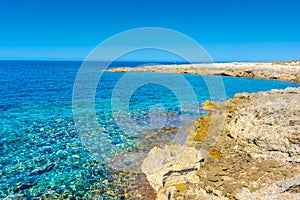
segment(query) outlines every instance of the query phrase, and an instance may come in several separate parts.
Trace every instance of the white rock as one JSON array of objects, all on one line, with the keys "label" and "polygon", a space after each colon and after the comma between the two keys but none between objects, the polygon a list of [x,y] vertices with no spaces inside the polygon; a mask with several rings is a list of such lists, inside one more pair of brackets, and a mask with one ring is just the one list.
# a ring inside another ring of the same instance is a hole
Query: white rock
[{"label": "white rock", "polygon": [[197,182],[199,179],[196,173],[200,166],[201,155],[200,151],[192,147],[183,146],[178,144],[174,144],[172,145],[166,145],[163,149],[155,147],[149,152],[147,157],[143,160],[142,169],[143,173],[145,173],[150,184],[153,188],[157,191],[165,185],[176,184],[188,182]]}]

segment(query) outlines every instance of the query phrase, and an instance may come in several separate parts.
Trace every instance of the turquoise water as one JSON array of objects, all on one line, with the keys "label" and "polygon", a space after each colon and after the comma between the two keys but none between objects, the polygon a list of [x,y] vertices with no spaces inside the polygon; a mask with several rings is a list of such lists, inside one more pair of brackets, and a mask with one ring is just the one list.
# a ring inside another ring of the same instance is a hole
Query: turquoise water
[{"label": "turquoise water", "polygon": [[[134,176],[117,171],[95,156],[83,143],[73,121],[72,104],[72,95],[75,78],[81,62],[11,61],[0,61],[0,156],[0,198],[4,198],[10,195],[20,195],[30,200],[34,197],[84,198],[123,199],[125,193],[136,193],[137,189]],[[116,157],[124,152],[135,151],[145,151],[151,147],[151,142],[145,141],[143,137],[125,131],[118,126],[111,113],[111,97],[117,82],[125,73],[111,73],[105,72],[98,85],[95,100],[95,107],[97,118],[101,132],[113,147],[115,151],[106,153],[108,158]],[[156,116],[159,122],[165,120],[164,128],[180,126],[180,119],[182,106],[170,89],[154,83],[149,83],[134,91],[129,102],[130,115],[135,123],[141,127],[146,126],[152,120],[149,116],[154,105],[158,105],[166,111],[166,115]],[[272,80],[222,77],[226,93],[226,98],[230,98],[240,92],[254,92],[270,90],[274,88],[281,89],[291,86],[296,88],[297,84]],[[186,122],[207,113],[201,109],[200,103],[211,98],[202,77],[195,75],[183,75],[196,93],[200,113],[195,114],[195,105],[191,106],[188,97],[184,98],[184,107]],[[134,67],[142,63],[114,63],[109,67],[121,66],[125,65]],[[164,74],[162,79],[171,80],[177,75]],[[147,75],[133,73],[133,77],[144,79]],[[137,81],[133,78],[123,87],[124,91],[130,83]],[[176,86],[177,82],[171,82]]]}]

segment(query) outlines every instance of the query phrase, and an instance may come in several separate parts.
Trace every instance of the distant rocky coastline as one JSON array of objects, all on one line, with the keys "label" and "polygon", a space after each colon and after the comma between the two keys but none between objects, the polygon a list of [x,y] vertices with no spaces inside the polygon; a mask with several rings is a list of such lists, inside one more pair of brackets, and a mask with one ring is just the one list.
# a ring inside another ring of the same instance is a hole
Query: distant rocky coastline
[{"label": "distant rocky coastline", "polygon": [[[142,169],[146,176],[149,183],[156,192],[156,199],[162,200],[177,199],[257,199],[300,199],[300,88],[288,88],[284,90],[274,90],[252,94],[246,93],[236,94],[234,98],[221,103],[208,101],[203,102],[203,107],[210,111],[209,115],[198,118],[190,128],[185,146],[177,144],[167,145],[163,148],[155,147],[148,154],[142,165]],[[154,72],[204,74],[242,77],[265,78],[292,81],[300,83],[300,61],[273,63],[227,63],[213,64],[149,66],[137,68],[121,68],[111,69],[112,72]]]},{"label": "distant rocky coastline", "polygon": [[222,63],[193,64],[183,64],[161,65],[144,66],[135,68],[125,67],[113,68],[107,71],[114,72],[150,72],[173,73],[191,74],[212,75],[230,76],[237,77],[260,78],[271,79],[275,79],[300,83],[300,61],[291,61],[289,62],[244,62]]}]

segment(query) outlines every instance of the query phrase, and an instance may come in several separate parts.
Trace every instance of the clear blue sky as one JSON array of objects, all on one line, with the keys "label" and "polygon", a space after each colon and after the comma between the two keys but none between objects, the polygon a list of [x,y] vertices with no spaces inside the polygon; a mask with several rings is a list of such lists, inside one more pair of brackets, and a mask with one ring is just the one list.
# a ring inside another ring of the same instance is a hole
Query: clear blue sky
[{"label": "clear blue sky", "polygon": [[200,0],[149,0],[145,1],[139,0],[80,0],[1,0],[0,5],[0,59],[69,59],[82,60],[94,47],[107,38],[119,32],[138,27],[164,27],[179,31],[193,38],[205,48],[216,61],[227,60],[279,60],[300,59],[300,0],[208,0],[204,1]]}]

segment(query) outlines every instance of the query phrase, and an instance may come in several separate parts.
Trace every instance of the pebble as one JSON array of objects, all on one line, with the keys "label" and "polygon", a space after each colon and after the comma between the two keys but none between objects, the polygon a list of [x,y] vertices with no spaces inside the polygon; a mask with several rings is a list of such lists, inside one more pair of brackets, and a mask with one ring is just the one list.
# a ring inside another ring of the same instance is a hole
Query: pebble
[{"label": "pebble", "polygon": [[74,155],[71,157],[78,159],[81,157],[78,155]]},{"label": "pebble", "polygon": [[6,200],[15,199],[17,197],[13,194],[8,195],[6,198],[3,199]]}]

